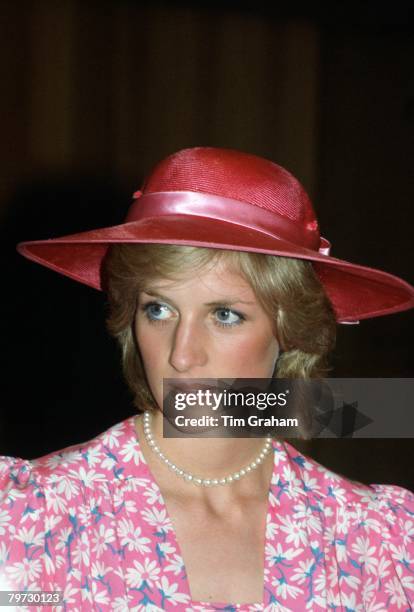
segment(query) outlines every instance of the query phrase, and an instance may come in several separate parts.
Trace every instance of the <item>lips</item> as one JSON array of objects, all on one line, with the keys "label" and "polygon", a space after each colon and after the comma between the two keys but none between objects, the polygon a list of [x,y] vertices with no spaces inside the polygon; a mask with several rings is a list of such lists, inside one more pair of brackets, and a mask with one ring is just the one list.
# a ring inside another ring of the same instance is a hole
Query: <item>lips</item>
[{"label": "lips", "polygon": [[207,376],[200,378],[185,378],[181,379],[172,377],[163,379],[164,390],[175,390],[185,392],[197,392],[198,390],[205,391],[209,390],[212,392],[221,392],[225,389],[232,390],[235,379],[234,377],[230,378],[217,378],[217,376],[212,376],[208,377]]},{"label": "lips", "polygon": [[189,392],[196,393],[200,390],[204,392],[204,391],[209,390],[213,392],[217,388],[213,385],[202,384],[194,382],[181,382],[177,383],[175,382],[171,384],[170,383],[169,387],[172,391],[191,393]]}]

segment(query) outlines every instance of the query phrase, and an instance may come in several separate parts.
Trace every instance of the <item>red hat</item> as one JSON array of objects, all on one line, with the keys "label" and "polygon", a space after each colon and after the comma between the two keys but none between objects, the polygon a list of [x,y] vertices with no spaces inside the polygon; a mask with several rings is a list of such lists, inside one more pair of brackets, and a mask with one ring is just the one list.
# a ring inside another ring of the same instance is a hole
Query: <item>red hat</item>
[{"label": "red hat", "polygon": [[102,262],[109,245],[116,243],[164,243],[244,251],[297,258],[311,261],[334,307],[338,322],[347,323],[409,309],[414,306],[414,287],[397,277],[380,270],[359,265],[329,256],[330,243],[321,236],[313,207],[302,185],[286,169],[266,159],[234,150],[210,147],[198,147],[182,150],[171,155],[157,164],[144,183],[142,190],[137,192],[123,224],[96,229],[53,239],[18,243],[17,250],[25,257],[90,286],[101,290]]}]

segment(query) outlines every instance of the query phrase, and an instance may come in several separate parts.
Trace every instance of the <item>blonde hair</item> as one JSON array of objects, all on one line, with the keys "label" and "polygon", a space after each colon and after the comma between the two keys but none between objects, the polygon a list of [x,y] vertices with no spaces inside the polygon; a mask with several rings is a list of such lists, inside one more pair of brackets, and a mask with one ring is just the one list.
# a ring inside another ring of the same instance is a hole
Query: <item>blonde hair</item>
[{"label": "blonde hair", "polygon": [[279,378],[316,378],[326,375],[330,369],[327,357],[334,347],[336,339],[336,320],[333,308],[310,262],[303,260],[257,253],[165,244],[115,244],[110,246],[104,261],[103,288],[107,292],[109,312],[106,322],[108,331],[119,343],[122,353],[122,366],[125,379],[133,395],[133,403],[140,412],[145,408],[153,409],[157,406],[147,383],[140,353],[134,334],[134,323],[138,295],[149,283],[160,279],[179,280],[181,274],[189,270],[194,272],[208,265],[214,265],[223,260],[231,269],[240,274],[250,284],[258,300],[273,322],[274,332],[282,349],[273,376]]}]

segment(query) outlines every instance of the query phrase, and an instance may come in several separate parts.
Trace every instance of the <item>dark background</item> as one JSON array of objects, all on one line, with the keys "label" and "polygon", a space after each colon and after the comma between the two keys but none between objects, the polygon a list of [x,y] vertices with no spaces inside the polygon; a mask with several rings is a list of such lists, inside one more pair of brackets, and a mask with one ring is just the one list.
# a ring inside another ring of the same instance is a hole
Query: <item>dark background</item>
[{"label": "dark background", "polygon": [[[273,3],[271,10],[262,2],[157,2],[61,0],[23,1],[5,0],[1,3],[0,40],[2,142],[0,196],[2,267],[2,359],[0,453],[32,458],[86,440],[135,412],[122,379],[118,349],[105,331],[105,295],[25,260],[14,252],[17,241],[46,238],[122,222],[133,193],[156,161],[182,147],[207,145],[237,148],[267,157],[289,168],[303,183],[313,199],[323,233],[332,243],[332,255],[381,268],[412,281],[414,91],[413,71],[414,31],[407,4],[349,3]],[[413,313],[407,312],[362,322],[359,326],[340,326],[332,375],[350,377],[413,377]],[[298,445],[331,469],[365,482],[388,482],[414,489],[413,439],[385,440],[318,440]]]}]

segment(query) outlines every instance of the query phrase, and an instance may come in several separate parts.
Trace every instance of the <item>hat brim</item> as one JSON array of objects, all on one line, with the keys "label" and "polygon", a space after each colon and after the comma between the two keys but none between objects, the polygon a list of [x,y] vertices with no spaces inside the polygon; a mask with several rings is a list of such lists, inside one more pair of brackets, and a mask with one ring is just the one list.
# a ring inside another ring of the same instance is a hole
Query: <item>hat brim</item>
[{"label": "hat brim", "polygon": [[102,263],[109,245],[119,243],[148,243],[184,245],[229,250],[234,250],[292,257],[311,261],[333,305],[338,322],[351,322],[401,311],[414,307],[414,287],[392,274],[332,257],[278,238],[272,235],[225,221],[205,217],[185,215],[172,215],[136,221],[47,240],[25,241],[17,245],[18,252],[27,258],[95,289],[102,290]]}]

